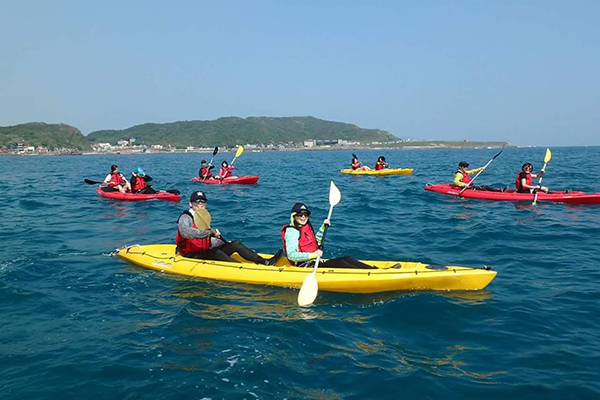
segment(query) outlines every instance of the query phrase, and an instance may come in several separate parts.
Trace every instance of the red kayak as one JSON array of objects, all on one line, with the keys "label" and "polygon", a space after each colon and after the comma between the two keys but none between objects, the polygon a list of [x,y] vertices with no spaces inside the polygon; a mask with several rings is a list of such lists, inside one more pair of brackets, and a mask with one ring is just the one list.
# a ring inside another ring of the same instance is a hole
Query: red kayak
[{"label": "red kayak", "polygon": [[[499,188],[494,191],[477,189],[466,189],[459,197],[490,200],[507,201],[519,201],[532,202],[535,194],[527,193],[519,193],[514,190],[501,191],[504,190]],[[578,191],[550,191],[549,193],[539,192],[537,201],[542,201],[587,204],[600,203],[600,193],[589,194]],[[452,196],[458,197],[462,189],[450,184],[440,184],[436,185],[429,185],[425,186],[425,190]]]},{"label": "red kayak", "polygon": [[[162,191],[152,194],[123,193],[117,190],[115,191],[113,188],[108,188],[100,186],[97,189],[97,193],[101,196],[107,198],[128,201],[160,200],[176,201],[180,201],[180,195],[178,194]],[[113,189],[113,190],[106,191],[106,189]]]},{"label": "red kayak", "polygon": [[195,182],[200,182],[210,184],[256,184],[259,179],[259,176],[240,176],[234,177],[221,179],[213,178],[204,179],[201,177],[195,177],[191,180]]}]

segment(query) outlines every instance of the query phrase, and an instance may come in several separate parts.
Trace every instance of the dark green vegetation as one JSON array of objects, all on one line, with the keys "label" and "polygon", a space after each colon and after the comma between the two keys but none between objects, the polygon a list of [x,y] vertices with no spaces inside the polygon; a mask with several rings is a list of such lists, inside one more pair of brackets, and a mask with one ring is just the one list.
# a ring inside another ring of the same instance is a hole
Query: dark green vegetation
[{"label": "dark green vegetation", "polygon": [[50,124],[35,122],[18,125],[5,127],[0,127],[0,146],[5,146],[10,148],[15,147],[17,143],[24,143],[28,146],[42,146],[46,147],[50,150],[67,149],[91,150],[91,146],[89,142],[77,128],[64,124]]},{"label": "dark green vegetation", "polygon": [[114,144],[119,140],[128,140],[135,137],[135,144],[159,144],[177,147],[195,146],[199,147],[222,146],[232,146],[238,144],[261,144],[300,143],[305,140],[314,139],[340,139],[363,142],[380,142],[395,141],[399,139],[383,130],[371,129],[363,129],[355,125],[344,123],[321,120],[313,117],[283,117],[279,118],[263,117],[252,117],[246,118],[228,117],[210,121],[187,121],[159,124],[150,123],[136,126],[123,130],[107,130],[92,132],[87,137],[92,143],[107,142]]},{"label": "dark green vegetation", "polygon": [[465,147],[498,147],[508,143],[502,142],[437,141],[414,140],[403,141],[385,131],[376,129],[364,129],[352,124],[321,120],[313,117],[284,117],[280,118],[262,117],[252,117],[246,118],[228,117],[210,121],[185,121],[161,124],[150,123],[135,126],[122,130],[107,130],[92,132],[86,138],[77,128],[64,124],[29,123],[7,127],[0,127],[0,146],[15,148],[17,143],[23,143],[27,146],[45,146],[51,151],[63,149],[91,150],[91,143],[107,142],[116,145],[119,140],[135,139],[134,145],[170,145],[175,148],[225,146],[229,147],[239,144],[289,145],[300,144],[307,139],[332,140],[341,139],[353,142],[360,142],[360,147],[394,148],[411,147],[444,147],[448,148]]}]

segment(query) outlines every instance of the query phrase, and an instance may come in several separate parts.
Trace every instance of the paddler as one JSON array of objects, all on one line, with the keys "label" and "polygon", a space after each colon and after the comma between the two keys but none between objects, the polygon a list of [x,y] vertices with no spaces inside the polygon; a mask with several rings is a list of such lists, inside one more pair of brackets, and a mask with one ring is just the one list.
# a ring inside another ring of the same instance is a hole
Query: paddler
[{"label": "paddler", "polygon": [[[314,267],[314,260],[324,254],[320,247],[325,229],[325,225],[330,225],[330,220],[326,218],[316,234],[310,220],[310,211],[304,203],[295,203],[291,210],[290,224],[282,226],[281,235],[284,250],[288,259],[299,267]],[[350,268],[375,269],[376,267],[365,264],[348,255],[340,258],[331,259],[321,262],[318,266],[340,268]]]},{"label": "paddler", "polygon": [[199,177],[203,178],[204,179],[211,179],[212,175],[211,170],[215,167],[212,165],[208,166],[206,160],[202,160],[201,163],[201,168],[199,171]]},{"label": "paddler", "polygon": [[354,170],[367,171],[371,170],[371,168],[367,166],[362,166],[357,157],[353,155],[351,163],[351,168]]},{"label": "paddler", "polygon": [[191,193],[190,202],[190,209],[183,212],[177,221],[178,229],[176,236],[177,252],[185,257],[199,259],[231,262],[240,263],[230,256],[236,252],[244,259],[257,264],[268,265],[273,265],[281,255],[281,251],[271,258],[266,260],[251,249],[245,246],[239,241],[226,242],[222,237],[218,229],[212,229],[211,226],[212,219],[207,209],[207,197],[203,192],[199,191]]},{"label": "paddler", "polygon": [[147,183],[153,180],[141,167],[137,167],[133,172],[130,180],[130,184],[132,193],[145,194],[151,194],[158,193]]},{"label": "paddler", "polygon": [[471,187],[471,182],[470,175],[485,170],[485,167],[476,168],[468,171],[469,164],[465,161],[461,161],[458,166],[458,170],[454,174],[453,184],[458,187]]},{"label": "paddler", "polygon": [[384,156],[380,156],[377,160],[375,166],[375,170],[382,170],[386,168],[389,168],[389,165],[388,165]]},{"label": "paddler", "polygon": [[232,165],[230,166],[225,160],[221,163],[221,167],[219,173],[220,174],[216,177],[219,179],[232,178],[237,178],[237,177],[233,175],[231,171],[236,167]]},{"label": "paddler", "polygon": [[129,181],[121,174],[117,165],[111,165],[111,171],[106,177],[103,182],[103,186],[111,187],[118,190],[123,193],[130,192],[131,188]]},{"label": "paddler", "polygon": [[517,192],[522,193],[532,193],[537,190],[540,190],[547,193],[549,188],[539,185],[534,185],[532,178],[538,178],[542,177],[545,171],[543,169],[537,174],[532,173],[533,169],[533,165],[530,163],[523,164],[521,172],[517,174],[515,182]]}]

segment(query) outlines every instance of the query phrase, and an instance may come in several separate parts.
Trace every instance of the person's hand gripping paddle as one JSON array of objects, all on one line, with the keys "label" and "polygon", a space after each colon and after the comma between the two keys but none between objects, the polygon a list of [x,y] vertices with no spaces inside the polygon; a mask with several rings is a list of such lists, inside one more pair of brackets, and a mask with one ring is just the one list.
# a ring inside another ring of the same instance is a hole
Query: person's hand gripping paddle
[{"label": "person's hand gripping paddle", "polygon": [[[547,148],[546,153],[544,159],[544,165],[541,171],[544,173],[548,162],[551,160],[552,156],[551,152],[549,148]],[[532,204],[533,206],[537,205],[537,199],[540,188],[535,190],[534,198]],[[544,176],[540,176],[538,184],[541,188],[541,184],[543,177]]]},{"label": "person's hand gripping paddle", "polygon": [[[306,306],[313,303],[318,293],[318,284],[316,276],[317,269],[321,259],[318,255],[313,270],[305,279],[301,287],[298,297],[298,304],[301,306]],[[329,198],[330,207],[327,219],[331,219],[333,208],[335,206],[341,201],[341,194],[339,190],[331,180]],[[329,225],[326,225],[323,234],[321,242],[321,248],[323,248],[326,233]]]}]

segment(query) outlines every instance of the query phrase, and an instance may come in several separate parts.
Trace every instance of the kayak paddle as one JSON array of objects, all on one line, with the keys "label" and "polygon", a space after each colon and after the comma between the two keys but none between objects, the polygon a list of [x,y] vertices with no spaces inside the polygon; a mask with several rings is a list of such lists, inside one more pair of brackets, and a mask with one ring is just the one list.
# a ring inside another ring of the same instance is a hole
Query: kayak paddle
[{"label": "kayak paddle", "polygon": [[[544,165],[541,171],[545,172],[546,167],[548,162],[550,161],[552,156],[551,152],[549,148],[547,148],[544,159]],[[539,191],[536,188],[532,205],[537,205],[537,199]],[[542,183],[543,176],[540,176],[538,184],[539,185],[541,186],[541,181]]]},{"label": "kayak paddle", "polygon": [[213,153],[213,154],[207,168],[207,173],[204,175],[203,180],[204,181],[205,181],[208,175],[209,170],[210,172],[210,168],[212,165],[212,163],[214,159],[214,157],[218,152],[218,147],[215,147]]},{"label": "kayak paddle", "polygon": [[238,157],[242,154],[244,150],[243,146],[239,145],[237,150],[235,156],[230,164],[230,165],[234,165],[233,164]]},{"label": "kayak paddle", "polygon": [[[316,277],[317,269],[322,256],[318,256],[315,263],[313,270],[305,279],[301,287],[298,297],[298,304],[301,306],[306,306],[313,303],[318,293],[318,283]],[[330,219],[332,215],[333,207],[341,202],[341,194],[339,190],[331,180],[329,198],[330,207],[327,219]],[[323,247],[326,233],[329,225],[326,225],[323,234],[321,242],[321,250]]]},{"label": "kayak paddle", "polygon": [[[504,146],[503,146],[500,152],[495,155],[483,168],[482,170],[478,172],[475,176],[470,182],[471,184],[495,159],[496,158],[503,152]],[[470,186],[466,186],[459,192],[458,196],[461,196],[464,191],[471,186],[469,185]]]},{"label": "kayak paddle", "polygon": [[91,185],[96,184],[101,184],[104,182],[100,181],[93,181],[89,179],[84,179],[84,182]]}]

